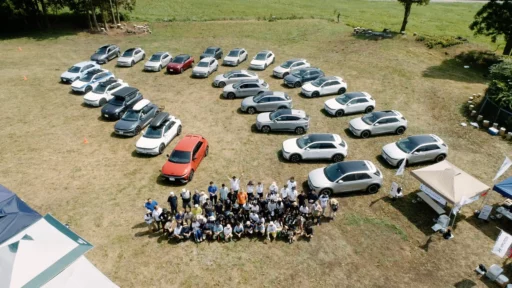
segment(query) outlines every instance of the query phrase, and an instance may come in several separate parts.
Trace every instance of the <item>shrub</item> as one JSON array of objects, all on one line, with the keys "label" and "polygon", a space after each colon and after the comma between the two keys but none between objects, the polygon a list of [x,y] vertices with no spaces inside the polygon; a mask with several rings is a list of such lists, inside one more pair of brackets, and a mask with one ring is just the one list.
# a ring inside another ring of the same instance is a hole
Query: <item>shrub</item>
[{"label": "shrub", "polygon": [[436,36],[420,35],[416,37],[416,41],[423,42],[427,47],[431,49],[437,46],[439,46],[443,48],[445,48],[457,45],[462,44],[468,40],[465,39],[460,37],[446,36]]},{"label": "shrub", "polygon": [[512,111],[512,61],[505,61],[494,65],[489,69],[491,82],[490,82],[486,92],[488,96],[491,100],[497,104],[502,108]]}]

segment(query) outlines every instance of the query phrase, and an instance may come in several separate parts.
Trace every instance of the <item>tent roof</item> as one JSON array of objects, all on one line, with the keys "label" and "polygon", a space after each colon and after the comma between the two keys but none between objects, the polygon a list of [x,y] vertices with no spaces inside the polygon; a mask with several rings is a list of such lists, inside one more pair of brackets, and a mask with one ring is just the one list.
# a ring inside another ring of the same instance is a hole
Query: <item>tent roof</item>
[{"label": "tent roof", "polygon": [[512,177],[509,177],[503,181],[494,185],[493,190],[497,192],[505,197],[510,198],[512,198]]},{"label": "tent roof", "polygon": [[0,184],[0,244],[4,242],[40,219],[41,215],[35,211],[16,195]]},{"label": "tent roof", "polygon": [[419,169],[411,171],[411,173],[414,177],[434,191],[439,194],[449,202],[453,204],[458,203],[462,200],[463,197],[468,199],[475,196],[483,193],[490,189],[489,187],[474,177],[458,168],[451,163],[445,160],[436,164]]}]

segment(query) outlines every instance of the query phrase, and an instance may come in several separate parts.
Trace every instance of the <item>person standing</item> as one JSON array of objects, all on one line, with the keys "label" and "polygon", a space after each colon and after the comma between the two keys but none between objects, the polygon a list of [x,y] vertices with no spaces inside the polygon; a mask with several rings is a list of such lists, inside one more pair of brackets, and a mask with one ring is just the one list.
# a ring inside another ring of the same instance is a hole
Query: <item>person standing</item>
[{"label": "person standing", "polygon": [[167,201],[169,204],[171,212],[171,215],[175,215],[177,213],[177,209],[178,201],[177,196],[175,196],[174,192],[171,191],[169,196],[167,200]]},{"label": "person standing", "polygon": [[312,206],[313,208],[311,212],[313,217],[313,220],[316,220],[316,224],[319,225],[321,225],[321,217],[323,210],[319,202],[320,201],[316,201]]},{"label": "person standing", "polygon": [[230,179],[231,188],[234,192],[236,195],[239,192],[240,188],[240,181],[236,176],[232,176],[232,179]]},{"label": "person standing", "polygon": [[250,180],[247,185],[247,191],[246,189],[248,196],[249,200],[251,201],[253,200],[255,195],[254,194],[255,188],[252,180]]},{"label": "person standing", "polygon": [[159,205],[158,204],[158,203],[150,198],[148,198],[145,204],[145,208],[148,210],[153,211],[155,206]]},{"label": "person standing", "polygon": [[259,181],[256,187],[256,191],[259,199],[263,199],[264,197],[264,187],[262,183],[260,182]]},{"label": "person standing", "polygon": [[275,181],[269,186],[269,193],[273,194],[271,193],[273,193],[277,194],[279,189],[279,187],[277,185]]},{"label": "person standing", "polygon": [[210,181],[210,185],[208,187],[208,191],[210,199],[210,201],[212,201],[214,205],[217,203],[218,198],[217,194],[218,188],[214,183],[213,181]]},{"label": "person standing", "polygon": [[160,230],[161,223],[161,219],[160,216],[163,210],[157,205],[156,205],[153,210],[152,215],[156,223],[158,231],[159,230]]},{"label": "person standing", "polygon": [[311,191],[310,192],[307,197],[308,203],[308,207],[311,212],[312,208],[312,207],[314,203],[318,200],[318,196],[315,192]]},{"label": "person standing", "polygon": [[220,201],[224,203],[224,202],[230,198],[228,198],[229,190],[225,185],[223,182],[219,191]]},{"label": "person standing", "polygon": [[283,188],[282,188],[280,192],[281,198],[284,202],[285,199],[287,199],[289,193],[289,189],[287,184],[285,184]]},{"label": "person standing", "polygon": [[325,216],[325,211],[329,202],[329,197],[327,192],[323,192],[319,197],[319,199],[320,205],[322,209],[322,216]]},{"label": "person standing", "polygon": [[287,195],[288,195],[288,200],[292,203],[296,202],[298,195],[297,190],[296,192],[296,187],[294,186],[292,186]]},{"label": "person standing", "polygon": [[205,207],[205,203],[209,200],[209,196],[203,191],[201,191],[199,195],[200,195],[199,203],[201,207]]},{"label": "person standing", "polygon": [[198,190],[196,189],[195,188],[194,195],[193,194],[192,199],[193,205],[200,205],[200,195]]},{"label": "person standing", "polygon": [[303,190],[302,190],[300,194],[298,195],[297,200],[298,198],[298,203],[299,207],[305,205],[307,198],[307,196]]},{"label": "person standing", "polygon": [[146,209],[146,215],[145,213],[144,219],[147,225],[148,225],[148,229],[150,233],[155,232],[156,225],[155,224],[154,219],[152,215],[152,211],[148,209],[147,211]]},{"label": "person standing", "polygon": [[182,203],[182,208],[185,209],[186,209],[186,207],[192,208],[191,207],[190,201],[191,199],[190,191],[183,188],[181,193]]},{"label": "person standing", "polygon": [[297,184],[294,178],[295,177],[290,177],[290,178],[287,182],[288,187],[289,189],[296,188],[297,186]]},{"label": "person standing", "polygon": [[242,191],[238,193],[237,194],[237,202],[240,206],[244,206],[246,203],[248,199],[248,196],[246,192]]}]

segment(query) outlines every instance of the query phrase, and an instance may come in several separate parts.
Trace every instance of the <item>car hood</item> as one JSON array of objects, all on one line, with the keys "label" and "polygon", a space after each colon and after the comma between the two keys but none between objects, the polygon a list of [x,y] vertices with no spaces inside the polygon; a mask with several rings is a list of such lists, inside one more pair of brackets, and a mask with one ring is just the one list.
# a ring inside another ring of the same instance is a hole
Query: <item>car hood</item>
[{"label": "car hood", "polygon": [[401,150],[396,146],[396,142],[394,143],[390,143],[384,146],[382,149],[388,156],[394,159],[403,159],[407,157],[407,154]]},{"label": "car hood", "polygon": [[78,76],[80,74],[76,73],[72,73],[67,71],[61,74],[62,79],[63,78],[74,78]]},{"label": "car hood", "polygon": [[215,56],[215,54],[210,54],[204,53],[200,55],[200,58],[205,58],[210,57],[214,58]]},{"label": "car hood", "polygon": [[270,113],[260,113],[262,114],[258,114],[257,118],[257,122],[262,123],[266,123],[271,121],[269,117],[270,117]]},{"label": "car hood", "polygon": [[346,106],[344,105],[342,105],[338,102],[337,102],[335,98],[331,98],[333,99],[326,100],[324,104],[329,107],[332,108],[342,108]]},{"label": "car hood", "polygon": [[131,55],[131,57],[120,57],[118,58],[118,62],[130,62],[134,59]]},{"label": "car hood", "polygon": [[316,187],[321,188],[331,185],[331,183],[325,176],[324,172],[324,168],[320,168],[313,170],[308,174],[308,178],[312,185]]},{"label": "car hood", "polygon": [[84,98],[85,100],[96,101],[106,96],[104,95],[106,94],[101,94],[95,93],[91,91],[84,95]]},{"label": "car hood", "polygon": [[235,62],[239,59],[237,58],[239,57],[227,56],[222,60],[227,61],[231,61]]},{"label": "car hood", "polygon": [[136,143],[136,147],[141,148],[153,149],[158,147],[162,142],[162,139],[160,138],[152,138],[140,137],[138,141]]},{"label": "car hood", "polygon": [[292,138],[294,139],[289,139],[284,141],[282,147],[285,151],[289,153],[292,152],[298,152],[302,150],[297,145],[297,138]]},{"label": "car hood", "polygon": [[256,105],[258,104],[254,102],[254,96],[249,97],[245,98],[244,98],[241,103],[241,106],[246,107],[254,105]]},{"label": "car hood", "polygon": [[114,114],[122,110],[123,108],[123,106],[118,106],[112,105],[108,103],[102,108],[101,112],[105,114]]},{"label": "car hood", "polygon": [[227,85],[223,88],[224,93],[225,92],[230,91],[235,91],[236,89],[232,86],[235,84],[229,84]]},{"label": "car hood", "polygon": [[208,67],[200,67],[196,66],[193,68],[193,72],[207,72],[209,71]]},{"label": "car hood", "polygon": [[282,66],[278,66],[276,67],[272,70],[279,73],[283,73],[289,71],[289,69],[281,67]]},{"label": "car hood", "polygon": [[91,56],[91,60],[97,60],[105,58],[108,55],[104,54],[101,54],[95,53]]},{"label": "car hood", "polygon": [[162,170],[162,174],[178,176],[180,176],[184,175],[189,172],[190,167],[190,163],[183,164],[175,163],[168,161],[163,165]]},{"label": "car hood", "polygon": [[286,81],[293,82],[298,81],[302,80],[301,79],[291,74],[287,75],[284,79]]},{"label": "car hood", "polygon": [[371,127],[364,122],[363,122],[361,117],[360,117],[353,119],[349,122],[355,129],[360,130],[369,129],[367,128]]},{"label": "car hood", "polygon": [[253,59],[250,63],[252,65],[265,65],[266,62],[263,60],[257,60]]},{"label": "car hood", "polygon": [[130,130],[135,128],[139,123],[139,121],[130,121],[122,120],[122,119],[117,122],[116,123],[114,129],[125,130]]},{"label": "car hood", "polygon": [[144,66],[153,67],[158,67],[160,64],[160,62],[147,61],[144,65]]},{"label": "car hood", "polygon": [[79,80],[77,80],[72,83],[72,87],[79,88],[89,83],[90,82],[86,82]]},{"label": "car hood", "polygon": [[219,74],[221,75],[217,75],[214,79],[214,81],[221,81],[228,80],[222,75],[224,74]]},{"label": "car hood", "polygon": [[310,83],[307,83],[303,85],[302,88],[308,91],[316,91],[320,90],[319,88],[315,86]]},{"label": "car hood", "polygon": [[169,68],[179,68],[183,67],[183,64],[177,63],[170,63],[166,66]]}]

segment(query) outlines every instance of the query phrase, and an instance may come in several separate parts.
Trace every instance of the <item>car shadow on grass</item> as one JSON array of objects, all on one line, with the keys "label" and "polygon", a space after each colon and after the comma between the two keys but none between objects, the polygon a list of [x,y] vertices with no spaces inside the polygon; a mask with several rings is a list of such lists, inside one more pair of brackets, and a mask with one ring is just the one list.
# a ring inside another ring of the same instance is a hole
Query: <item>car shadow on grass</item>
[{"label": "car shadow on grass", "polygon": [[159,155],[155,155],[145,154],[137,153],[136,149],[131,152],[131,156],[135,158],[144,159],[153,158],[157,156]]},{"label": "car shadow on grass", "polygon": [[97,109],[102,107],[99,107],[88,105],[82,102],[80,105],[81,105],[81,107],[88,109]]},{"label": "car shadow on grass", "polygon": [[236,113],[240,115],[251,116],[257,115],[259,113],[257,112],[253,114],[250,114],[246,112],[242,111],[240,107],[239,106],[236,110]]},{"label": "car shadow on grass", "polygon": [[288,164],[293,165],[310,165],[308,164],[317,165],[323,165],[327,166],[335,163],[331,161],[326,159],[327,160],[302,160],[298,162],[295,163],[285,159],[282,153],[282,149],[280,149],[276,151],[276,155],[278,159],[279,162]]},{"label": "car shadow on grass", "polygon": [[172,182],[167,179],[163,177],[159,174],[156,178],[156,184],[167,187],[182,187],[186,185],[188,183],[183,183],[178,181],[174,182]]},{"label": "car shadow on grass", "polygon": [[116,123],[114,122],[118,120],[116,120],[106,119],[100,115],[101,116],[98,116],[97,120],[102,122],[109,123]]},{"label": "car shadow on grass", "polygon": [[111,132],[110,136],[111,138],[122,139],[127,139],[135,137],[136,136],[127,136],[119,135],[114,132]]},{"label": "car shadow on grass", "polygon": [[331,118],[339,118],[337,117],[336,117],[330,114],[323,108],[322,107],[319,111],[325,116]]},{"label": "car shadow on grass", "polygon": [[299,135],[297,134],[293,131],[272,131],[268,133],[264,133],[258,130],[256,125],[255,123],[251,125],[251,129],[250,127],[252,133],[264,135],[294,135],[298,137],[302,136],[308,133],[307,131],[303,134]]},{"label": "car shadow on grass", "polygon": [[[283,83],[282,83],[279,85],[283,88],[290,89],[291,90],[292,89],[296,89],[296,88],[294,88],[290,87]],[[300,88],[301,87],[297,87],[297,89]]]},{"label": "car shadow on grass", "polygon": [[389,164],[382,156],[383,155],[376,155],[375,158],[379,164],[383,167],[387,169],[398,169],[398,167],[395,167]]},{"label": "car shadow on grass", "polygon": [[[369,194],[364,191],[353,191],[355,192],[336,193],[330,196],[332,198],[347,198],[357,196],[370,196],[373,194]],[[307,180],[305,181],[303,181],[301,186],[302,190],[303,191],[308,192],[312,190],[309,187]],[[296,187],[299,188],[299,186]]]}]

